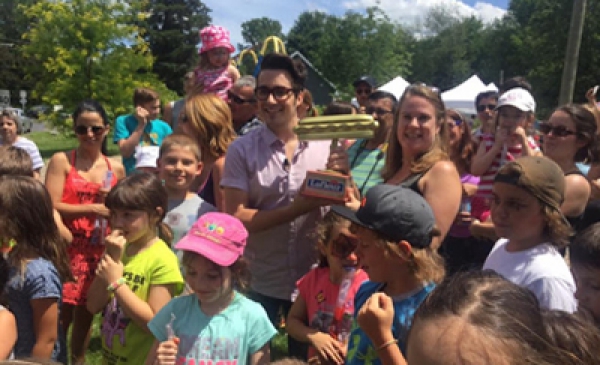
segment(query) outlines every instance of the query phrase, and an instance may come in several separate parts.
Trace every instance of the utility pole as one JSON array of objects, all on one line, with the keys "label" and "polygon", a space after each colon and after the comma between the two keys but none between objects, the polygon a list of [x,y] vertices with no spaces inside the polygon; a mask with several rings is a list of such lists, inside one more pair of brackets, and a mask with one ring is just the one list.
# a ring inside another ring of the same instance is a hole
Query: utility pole
[{"label": "utility pole", "polygon": [[586,0],[574,0],[567,45],[559,99],[559,105],[562,105],[571,102],[573,98],[580,48],[586,9]]}]

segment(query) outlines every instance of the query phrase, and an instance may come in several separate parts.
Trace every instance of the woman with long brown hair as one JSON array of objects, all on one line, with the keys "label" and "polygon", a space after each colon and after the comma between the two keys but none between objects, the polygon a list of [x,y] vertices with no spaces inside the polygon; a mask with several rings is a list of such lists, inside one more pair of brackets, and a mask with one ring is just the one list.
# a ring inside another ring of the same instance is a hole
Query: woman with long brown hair
[{"label": "woman with long brown hair", "polygon": [[197,190],[202,198],[222,211],[224,206],[223,195],[220,183],[224,168],[225,155],[229,146],[234,140],[236,135],[232,126],[232,118],[230,109],[226,102],[212,94],[195,94],[186,98],[185,106],[180,115],[179,131],[190,136],[195,139],[200,147],[204,166],[201,174],[192,188]]},{"label": "woman with long brown hair", "polygon": [[436,220],[436,224],[441,232],[441,237],[434,239],[432,245],[437,248],[449,230],[459,209],[462,193],[462,189],[458,172],[456,168],[444,150],[444,139],[440,131],[442,124],[446,119],[445,108],[438,91],[424,85],[412,85],[406,89],[400,101],[399,106],[394,116],[394,122],[390,135],[386,158],[382,176],[386,183],[405,186],[422,195],[432,208]]}]

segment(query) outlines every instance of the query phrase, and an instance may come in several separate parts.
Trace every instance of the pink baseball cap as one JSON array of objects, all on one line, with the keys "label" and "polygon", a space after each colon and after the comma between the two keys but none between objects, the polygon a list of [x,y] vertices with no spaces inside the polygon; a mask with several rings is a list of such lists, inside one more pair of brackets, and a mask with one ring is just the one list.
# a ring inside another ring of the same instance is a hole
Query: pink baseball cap
[{"label": "pink baseball cap", "polygon": [[222,47],[228,49],[229,53],[233,53],[236,50],[230,42],[230,32],[226,29],[224,27],[211,25],[204,28],[200,31],[200,38],[202,46],[199,52],[200,54],[215,48]]},{"label": "pink baseball cap", "polygon": [[201,216],[194,224],[186,235],[176,244],[175,249],[194,252],[203,256],[220,266],[226,267],[231,265],[243,254],[247,239],[248,233],[241,221],[234,217],[224,213],[214,212],[210,212]]}]

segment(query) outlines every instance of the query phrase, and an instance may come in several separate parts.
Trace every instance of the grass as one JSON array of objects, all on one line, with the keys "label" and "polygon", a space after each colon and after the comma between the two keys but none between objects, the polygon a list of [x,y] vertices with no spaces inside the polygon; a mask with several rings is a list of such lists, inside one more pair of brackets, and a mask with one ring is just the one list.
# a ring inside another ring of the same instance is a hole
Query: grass
[{"label": "grass", "polygon": [[[77,138],[73,135],[69,135],[52,133],[47,131],[41,132],[32,132],[23,136],[36,143],[43,159],[46,160],[50,158],[54,153],[58,152],[71,150],[77,147],[78,143]],[[118,146],[112,143],[112,133],[107,136],[108,155],[119,155]]]}]

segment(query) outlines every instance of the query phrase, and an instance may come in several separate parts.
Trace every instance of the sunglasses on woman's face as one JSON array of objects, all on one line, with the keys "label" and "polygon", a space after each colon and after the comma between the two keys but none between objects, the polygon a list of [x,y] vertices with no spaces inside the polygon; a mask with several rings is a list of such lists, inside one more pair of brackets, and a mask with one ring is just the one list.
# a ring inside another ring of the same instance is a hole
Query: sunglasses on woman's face
[{"label": "sunglasses on woman's face", "polygon": [[240,105],[246,104],[252,104],[256,103],[256,99],[252,98],[253,99],[244,99],[238,96],[231,92],[228,92],[228,98],[233,102]]},{"label": "sunglasses on woman's face", "polygon": [[545,135],[549,135],[551,132],[553,136],[562,137],[564,137],[572,135],[574,135],[577,133],[574,131],[568,130],[566,127],[562,126],[551,126],[553,125],[546,123],[542,123],[544,124],[540,124],[539,129],[541,133]]},{"label": "sunglasses on woman's face", "polygon": [[90,130],[91,130],[94,135],[98,135],[103,133],[105,129],[105,127],[101,126],[87,126],[79,125],[74,128],[76,134],[80,135],[84,135],[88,134]]},{"label": "sunglasses on woman's face", "polygon": [[331,242],[332,247],[331,248],[331,253],[335,256],[343,259],[347,257],[353,253],[356,249],[358,244],[358,240],[356,238],[347,236],[341,232],[336,238],[336,239]]}]

